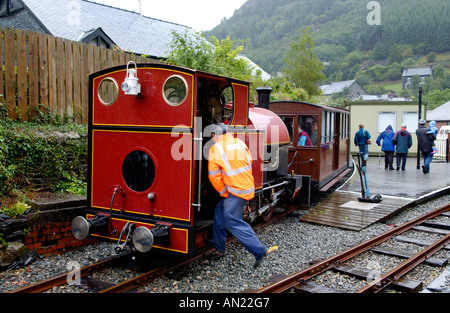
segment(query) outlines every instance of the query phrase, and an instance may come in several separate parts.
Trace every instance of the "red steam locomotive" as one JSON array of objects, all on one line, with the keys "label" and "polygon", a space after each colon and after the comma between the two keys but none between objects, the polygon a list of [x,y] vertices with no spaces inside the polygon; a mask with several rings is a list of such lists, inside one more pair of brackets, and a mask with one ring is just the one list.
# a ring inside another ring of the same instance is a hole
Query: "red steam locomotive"
[{"label": "red steam locomotive", "polygon": [[[88,171],[88,198],[85,216],[77,216],[72,223],[72,231],[75,237],[81,240],[89,235],[117,241],[116,249],[120,250],[132,242],[138,251],[147,252],[153,247],[190,255],[202,248],[211,231],[214,208],[220,197],[210,184],[207,171],[208,153],[211,143],[210,125],[221,122],[228,124],[228,130],[247,144],[253,157],[252,167],[255,183],[255,197],[245,209],[245,217],[250,223],[260,216],[267,220],[271,217],[275,204],[295,200],[301,191],[309,198],[310,186],[316,185],[315,180],[311,181],[311,174],[303,175],[296,163],[302,153],[292,153],[298,148],[294,137],[299,133],[290,131],[289,127],[297,126],[297,121],[292,125],[268,109],[270,90],[260,88],[258,108],[249,102],[249,83],[190,69],[160,64],[135,64],[131,62],[124,66],[113,67],[91,74],[89,80],[89,148]],[[331,173],[334,178],[342,172],[340,167]],[[311,168],[321,166],[320,161],[309,163]],[[317,143],[316,150],[324,150],[321,144]],[[318,113],[319,124],[323,121]],[[347,139],[347,165],[348,161],[348,143]]]}]

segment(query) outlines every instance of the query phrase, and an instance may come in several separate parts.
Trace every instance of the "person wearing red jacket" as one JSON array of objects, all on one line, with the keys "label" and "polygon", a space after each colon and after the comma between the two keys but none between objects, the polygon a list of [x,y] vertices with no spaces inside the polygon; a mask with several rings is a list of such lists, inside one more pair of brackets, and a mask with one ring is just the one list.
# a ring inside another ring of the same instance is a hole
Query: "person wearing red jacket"
[{"label": "person wearing red jacket", "polygon": [[254,268],[258,267],[261,263],[262,259],[269,253],[276,250],[277,246],[272,247],[269,249],[259,241],[251,226],[243,220],[243,210],[248,201],[254,197],[254,181],[252,173],[252,158],[249,150],[245,143],[226,132],[227,128],[223,123],[213,126],[212,137],[214,142],[209,151],[208,173],[210,181],[222,198],[216,206],[214,215],[212,243],[217,251],[210,259],[216,259],[225,255],[227,232],[228,231],[251,253],[255,256]]}]

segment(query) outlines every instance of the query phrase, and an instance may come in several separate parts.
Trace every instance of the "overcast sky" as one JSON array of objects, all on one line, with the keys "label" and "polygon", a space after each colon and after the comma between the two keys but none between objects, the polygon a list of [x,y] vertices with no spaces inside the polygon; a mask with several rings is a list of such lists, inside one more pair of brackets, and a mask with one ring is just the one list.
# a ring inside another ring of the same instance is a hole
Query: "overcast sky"
[{"label": "overcast sky", "polygon": [[196,31],[203,31],[210,30],[219,24],[224,17],[229,18],[233,15],[235,10],[239,9],[247,0],[228,0],[224,1],[212,0],[140,0],[92,0],[92,1],[126,9],[132,11],[139,12],[139,3],[141,3],[141,13],[146,16],[191,27]]}]

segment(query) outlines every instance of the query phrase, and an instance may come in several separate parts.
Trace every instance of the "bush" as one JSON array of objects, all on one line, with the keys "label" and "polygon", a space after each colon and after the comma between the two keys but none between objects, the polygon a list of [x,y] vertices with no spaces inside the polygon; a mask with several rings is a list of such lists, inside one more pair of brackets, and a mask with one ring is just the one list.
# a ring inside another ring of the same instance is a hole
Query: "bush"
[{"label": "bush", "polygon": [[[21,123],[2,119],[0,125],[0,195],[7,196],[15,189],[20,189],[30,187],[38,181],[41,188],[53,190],[55,185],[67,181],[85,181],[84,165],[87,157],[87,128],[80,125],[45,126],[33,123]],[[74,139],[66,135],[69,134],[77,134]]]},{"label": "bush", "polygon": [[19,201],[17,203],[10,207],[8,207],[0,208],[0,213],[5,214],[14,218],[18,216],[23,214],[31,208],[31,206],[25,202]]}]

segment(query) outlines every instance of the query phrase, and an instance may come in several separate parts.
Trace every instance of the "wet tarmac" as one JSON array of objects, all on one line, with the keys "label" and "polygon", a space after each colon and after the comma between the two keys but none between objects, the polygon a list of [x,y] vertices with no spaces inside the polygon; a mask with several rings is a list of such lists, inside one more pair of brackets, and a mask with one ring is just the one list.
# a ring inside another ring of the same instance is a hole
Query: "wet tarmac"
[{"label": "wet tarmac", "polygon": [[[384,195],[417,199],[435,191],[450,187],[450,163],[434,159],[430,166],[430,173],[424,174],[422,170],[423,158],[420,159],[419,169],[417,169],[417,157],[407,158],[405,171],[399,170],[390,170],[384,168],[384,156],[379,157],[369,157],[366,173],[369,191],[371,195],[379,194]],[[361,192],[361,183],[357,170],[352,177],[340,190],[347,191]],[[396,162],[394,156],[394,169],[396,169]],[[357,162],[357,160],[354,156],[354,161]]]}]

